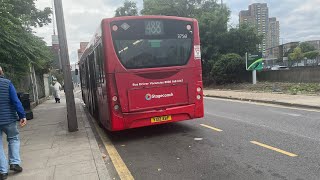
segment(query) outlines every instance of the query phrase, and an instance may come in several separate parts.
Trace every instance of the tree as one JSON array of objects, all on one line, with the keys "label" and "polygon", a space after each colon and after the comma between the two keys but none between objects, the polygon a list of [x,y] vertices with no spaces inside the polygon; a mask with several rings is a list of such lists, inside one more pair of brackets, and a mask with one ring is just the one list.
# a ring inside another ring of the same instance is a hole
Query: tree
[{"label": "tree", "polygon": [[205,61],[218,58],[221,54],[222,44],[224,40],[223,36],[227,31],[227,21],[228,23],[230,13],[228,9],[224,9],[216,7],[213,7],[212,11],[200,13],[197,18],[199,22],[200,35],[202,47],[203,59]]},{"label": "tree", "polygon": [[209,0],[210,1],[200,0],[145,0],[144,3],[144,8],[141,12],[141,14],[148,15],[165,15],[170,16],[191,17],[196,17],[199,13],[201,8],[204,4],[205,2],[208,4],[213,2],[215,1]]},{"label": "tree", "polygon": [[144,9],[140,12],[145,15],[163,15],[195,18],[199,21],[199,26],[201,42],[203,77],[206,79],[212,78],[210,72],[212,72],[212,68],[218,59],[220,59],[222,55],[229,53],[236,53],[244,56],[245,52],[249,51],[253,52],[257,50],[257,44],[261,44],[262,40],[262,36],[260,36],[255,32],[253,27],[247,26],[242,26],[235,28],[231,28],[228,32],[228,23],[230,16],[230,10],[224,5],[218,4],[216,0],[144,0]]},{"label": "tree", "polygon": [[230,28],[230,30],[224,34],[222,43],[221,44],[221,53],[225,54],[228,53],[235,53],[241,55],[242,57],[244,56],[246,52],[257,52],[258,48],[257,44],[259,44],[262,42],[263,36],[258,34],[253,26],[251,26],[247,24],[242,24],[241,26],[234,28]]},{"label": "tree", "polygon": [[291,47],[290,48],[289,50],[285,52],[284,57],[289,57],[289,54],[293,53],[294,49],[298,46],[296,45],[295,45]]},{"label": "tree", "polygon": [[123,5],[123,6],[116,9],[115,15],[116,17],[123,16],[137,16],[138,14],[137,5],[136,7],[136,2],[131,2],[133,1],[126,0]]},{"label": "tree", "polygon": [[42,11],[36,9],[35,7],[34,0],[27,0],[23,1],[17,0],[1,0],[0,5],[0,65],[4,67],[7,73],[14,81],[19,79],[29,72],[29,65],[33,64],[37,70],[45,70],[49,68],[51,59],[50,52],[45,43],[41,38],[35,36],[32,32],[30,27],[42,26],[47,24],[51,21],[49,17],[51,10],[47,8]]},{"label": "tree", "polygon": [[316,50],[315,47],[310,44],[306,42],[304,42],[299,45],[299,46],[301,49],[302,53],[304,53]]},{"label": "tree", "polygon": [[295,61],[302,60],[304,57],[302,51],[300,47],[296,47],[293,52],[294,53],[290,53],[289,55],[289,59]]},{"label": "tree", "polygon": [[35,27],[39,26],[41,27],[50,23],[51,23],[51,18],[49,18],[49,17],[52,12],[51,8],[47,7],[42,10],[37,9],[35,5],[35,0],[22,0],[24,1],[18,0],[1,0],[0,5],[3,8],[10,14],[14,17],[15,17],[21,20],[20,22],[26,27]]},{"label": "tree", "polygon": [[245,60],[240,55],[233,53],[229,53],[231,54],[222,55],[215,63],[212,68],[211,73],[212,77],[217,84],[232,83],[237,83],[241,82],[241,75],[245,75],[247,73],[245,67]]},{"label": "tree", "polygon": [[317,51],[310,51],[305,53],[304,52],[303,56],[308,59],[316,59],[316,57],[318,57],[320,53]]}]

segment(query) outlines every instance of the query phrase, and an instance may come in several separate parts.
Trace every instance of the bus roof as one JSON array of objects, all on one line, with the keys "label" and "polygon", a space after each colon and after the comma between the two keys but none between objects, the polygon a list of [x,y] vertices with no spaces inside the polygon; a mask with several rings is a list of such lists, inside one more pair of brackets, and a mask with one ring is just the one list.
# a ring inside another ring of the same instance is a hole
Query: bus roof
[{"label": "bus roof", "polygon": [[194,21],[197,19],[184,17],[172,16],[156,15],[146,15],[144,16],[123,16],[110,18],[106,18],[101,21],[113,21],[122,20],[139,19],[170,19],[186,21]]}]

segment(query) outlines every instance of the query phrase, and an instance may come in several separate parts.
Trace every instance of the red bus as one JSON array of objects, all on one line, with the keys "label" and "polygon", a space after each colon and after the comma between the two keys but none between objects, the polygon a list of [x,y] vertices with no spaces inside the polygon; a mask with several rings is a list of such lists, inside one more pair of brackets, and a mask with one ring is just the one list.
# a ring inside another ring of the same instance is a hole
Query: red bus
[{"label": "red bus", "polygon": [[198,23],[196,19],[166,16],[132,16],[130,17],[122,17],[103,19],[93,38],[86,48],[86,49],[80,60],[80,72],[82,92],[83,99],[89,111],[105,129],[112,131],[117,131],[126,129],[180,121],[204,117],[202,75],[199,30],[198,29]]}]

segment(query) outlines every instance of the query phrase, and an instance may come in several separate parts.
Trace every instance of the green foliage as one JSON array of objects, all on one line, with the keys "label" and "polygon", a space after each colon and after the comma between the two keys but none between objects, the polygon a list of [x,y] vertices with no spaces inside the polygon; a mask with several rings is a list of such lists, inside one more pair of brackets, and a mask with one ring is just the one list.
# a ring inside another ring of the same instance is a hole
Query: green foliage
[{"label": "green foliage", "polygon": [[[257,44],[261,44],[262,40],[262,36],[260,36],[255,32],[254,28],[247,25],[239,26],[241,27],[231,28],[228,32],[228,23],[230,16],[230,11],[226,6],[222,6],[215,0],[144,0],[144,9],[140,12],[144,15],[163,15],[195,18],[198,20],[199,24],[201,43],[202,59],[203,75],[204,79],[209,79],[209,81],[213,81],[211,74],[214,65],[218,64],[217,60],[223,55],[229,53],[235,53],[244,56],[245,52],[248,51],[255,52],[257,49]],[[237,69],[233,69],[235,73],[246,69],[244,67],[238,66]],[[218,78],[217,74],[213,78]]]},{"label": "green foliage", "polygon": [[55,77],[58,82],[62,84],[63,80],[64,80],[63,73],[60,71],[55,70],[51,72],[53,77]]},{"label": "green foliage", "polygon": [[245,75],[247,72],[245,69],[245,61],[240,55],[232,53],[224,55],[223,54],[213,66],[211,72],[211,74],[217,84],[233,83],[237,83],[241,82],[241,75]]},{"label": "green foliage", "polygon": [[294,95],[299,94],[315,94],[320,92],[320,84],[314,83],[301,83],[293,85],[288,89],[288,90],[290,94]]},{"label": "green foliage", "polygon": [[294,49],[298,46],[294,45],[296,46],[292,46],[286,53],[285,51],[284,57],[289,57],[289,54],[293,53]]},{"label": "green foliage", "polygon": [[0,5],[0,65],[5,69],[6,75],[15,81],[26,75],[29,71],[30,63],[34,65],[36,70],[46,72],[50,66],[51,52],[43,40],[33,34],[29,27],[31,26],[44,25],[50,22],[49,16],[45,17],[45,15],[49,10],[40,11],[35,9],[34,0],[27,0],[23,1],[17,0],[1,0]]},{"label": "green foliage", "polygon": [[289,60],[298,61],[298,60],[302,60],[304,57],[302,51],[300,47],[296,47],[293,51],[293,53],[290,53],[289,56]]},{"label": "green foliage", "polygon": [[224,36],[227,31],[227,23],[229,19],[230,13],[230,11],[226,8],[222,8],[217,5],[216,6],[212,5],[210,10],[208,10],[210,6],[206,7],[207,10],[200,13],[196,18],[198,19],[199,23],[200,34],[202,49],[202,56],[204,61],[206,61],[211,60],[209,59],[215,60],[221,55],[222,45],[224,42]]},{"label": "green foliage", "polygon": [[307,52],[303,54],[305,58],[306,57],[308,59],[314,59],[319,56],[320,53],[317,51],[311,51]]},{"label": "green foliage", "polygon": [[200,13],[201,15],[201,11],[205,12],[208,12],[213,9],[218,5],[215,1],[211,0],[145,0],[144,3],[144,8],[141,12],[141,14],[146,15],[165,15],[169,16],[190,17],[197,17]]},{"label": "green foliage", "polygon": [[123,6],[116,9],[115,15],[116,17],[123,16],[137,16],[138,14],[137,5],[136,7],[136,2],[131,2],[133,1],[126,0],[123,5]]},{"label": "green foliage", "polygon": [[299,46],[301,49],[302,53],[310,52],[311,51],[315,51],[316,50],[315,47],[310,44],[306,42],[304,42],[299,45]]},{"label": "green foliage", "polygon": [[11,14],[14,17],[20,20],[20,21],[25,27],[29,27],[31,26],[35,27],[39,26],[41,27],[50,23],[51,23],[51,19],[49,17],[52,12],[51,8],[47,7],[42,10],[37,9],[35,5],[35,0],[1,0],[0,5],[1,7],[5,9],[7,13]]},{"label": "green foliage", "polygon": [[221,53],[225,54],[226,53],[235,53],[244,56],[246,52],[257,52],[258,50],[257,44],[261,44],[263,37],[262,35],[258,35],[254,27],[247,24],[242,24],[241,26],[236,28],[232,28],[227,32],[224,34],[223,39],[221,51]]}]

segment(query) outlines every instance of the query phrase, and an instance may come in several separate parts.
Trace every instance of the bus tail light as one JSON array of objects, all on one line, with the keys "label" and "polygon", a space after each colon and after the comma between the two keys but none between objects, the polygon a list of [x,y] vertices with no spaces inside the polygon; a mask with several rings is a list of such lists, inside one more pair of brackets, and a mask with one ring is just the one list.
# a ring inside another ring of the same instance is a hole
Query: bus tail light
[{"label": "bus tail light", "polygon": [[197,90],[198,93],[200,93],[202,89],[201,87],[198,87]]},{"label": "bus tail light", "polygon": [[118,97],[117,96],[113,96],[112,99],[115,103],[118,99]]},{"label": "bus tail light", "polygon": [[187,30],[191,30],[192,26],[191,28],[191,25],[188,25],[186,26]]},{"label": "bus tail light", "polygon": [[199,101],[201,99],[201,95],[197,95],[196,99],[197,98]]}]

